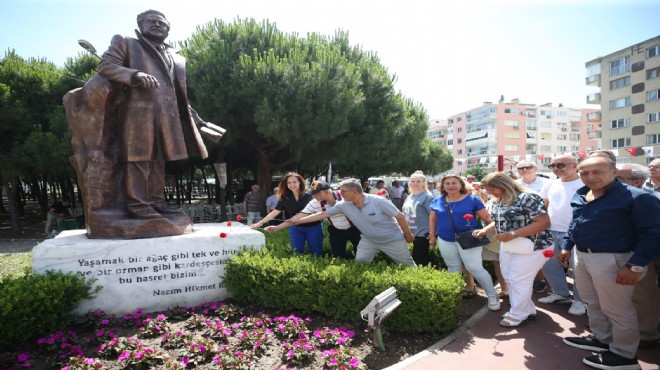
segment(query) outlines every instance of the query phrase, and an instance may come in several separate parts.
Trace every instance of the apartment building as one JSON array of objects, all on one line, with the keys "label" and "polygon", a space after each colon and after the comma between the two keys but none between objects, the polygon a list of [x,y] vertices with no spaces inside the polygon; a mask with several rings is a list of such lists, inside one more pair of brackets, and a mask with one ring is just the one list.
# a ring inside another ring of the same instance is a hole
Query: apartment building
[{"label": "apartment building", "polygon": [[587,73],[586,85],[600,88],[599,91],[587,96],[587,104],[600,104],[602,123],[602,148],[614,151],[619,163],[637,163],[645,165],[655,158],[660,157],[660,35],[613,53],[590,61],[585,64]]},{"label": "apartment building", "polygon": [[578,156],[585,156],[587,152],[600,147],[600,124],[598,110],[565,107],[561,104],[554,106],[550,103],[541,105],[520,103],[517,98],[505,103],[503,96],[497,103],[485,102],[481,106],[462,113],[450,116],[445,122],[441,120],[432,120],[429,124],[429,137],[445,144],[452,153],[454,158],[453,173],[461,173],[473,166],[484,167],[488,172],[497,170],[497,157],[502,154],[504,161],[504,169],[513,169],[520,160],[531,160],[543,169],[555,155],[571,152]]}]

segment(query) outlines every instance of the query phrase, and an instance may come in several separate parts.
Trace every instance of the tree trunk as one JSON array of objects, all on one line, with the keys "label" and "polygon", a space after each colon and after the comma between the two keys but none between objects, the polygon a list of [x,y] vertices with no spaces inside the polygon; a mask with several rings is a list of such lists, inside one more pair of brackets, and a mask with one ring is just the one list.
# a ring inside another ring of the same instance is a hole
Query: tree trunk
[{"label": "tree trunk", "polygon": [[12,232],[13,236],[18,237],[22,235],[22,229],[20,221],[20,216],[18,184],[20,184],[18,177],[13,177],[13,180],[9,180],[6,186],[8,190],[8,198],[10,213]]},{"label": "tree trunk", "polygon": [[260,185],[262,189],[271,189],[272,175],[269,159],[268,155],[262,150],[258,150],[259,174],[259,180],[261,181]]}]

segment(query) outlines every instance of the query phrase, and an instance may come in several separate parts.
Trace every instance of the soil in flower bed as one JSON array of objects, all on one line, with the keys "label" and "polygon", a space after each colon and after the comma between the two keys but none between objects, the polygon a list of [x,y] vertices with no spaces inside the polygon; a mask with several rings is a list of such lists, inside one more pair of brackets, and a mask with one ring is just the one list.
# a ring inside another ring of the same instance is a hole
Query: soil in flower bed
[{"label": "soil in flower bed", "polygon": [[[79,354],[88,361],[88,365],[69,368],[74,369],[210,369],[234,368],[245,369],[323,369],[338,368],[341,363],[348,369],[382,369],[399,362],[427,348],[449,333],[419,334],[401,334],[387,331],[387,322],[384,323],[383,340],[386,349],[383,353],[374,343],[372,330],[364,323],[343,322],[337,319],[297,312],[280,312],[275,310],[244,306],[229,301],[225,303],[210,303],[190,309],[180,308],[160,313],[143,313],[138,310],[122,317],[113,317],[100,313],[86,315],[84,319],[59,332],[20,346],[12,353],[0,353],[0,368],[60,369],[69,364],[66,358]],[[457,326],[481,309],[487,300],[480,288],[475,298],[462,300]],[[94,361],[102,361],[103,367],[93,366]],[[163,340],[163,333],[168,333],[168,340]],[[340,362],[335,368],[333,358]],[[298,355],[301,361],[293,360]],[[22,362],[15,361],[19,356]]]}]

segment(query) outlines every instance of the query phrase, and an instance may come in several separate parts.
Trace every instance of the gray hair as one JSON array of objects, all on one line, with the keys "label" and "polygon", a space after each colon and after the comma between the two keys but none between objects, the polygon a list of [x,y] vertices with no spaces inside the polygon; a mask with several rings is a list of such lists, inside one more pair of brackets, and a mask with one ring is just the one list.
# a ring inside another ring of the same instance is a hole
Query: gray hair
[{"label": "gray hair", "polygon": [[616,157],[612,151],[608,150],[602,150],[598,149],[600,150],[595,150],[591,151],[588,155],[589,158],[594,157],[604,157],[615,163],[616,163]]},{"label": "gray hair", "polygon": [[650,170],[646,167],[642,165],[634,163],[630,164],[623,164],[620,169],[630,169],[631,171],[631,178],[634,179],[640,179],[647,180],[650,176]]},{"label": "gray hair", "polygon": [[340,184],[339,183],[340,187],[345,187],[349,189],[354,190],[359,193],[363,193],[363,190],[362,185],[359,179],[351,178],[349,179],[343,180]]}]

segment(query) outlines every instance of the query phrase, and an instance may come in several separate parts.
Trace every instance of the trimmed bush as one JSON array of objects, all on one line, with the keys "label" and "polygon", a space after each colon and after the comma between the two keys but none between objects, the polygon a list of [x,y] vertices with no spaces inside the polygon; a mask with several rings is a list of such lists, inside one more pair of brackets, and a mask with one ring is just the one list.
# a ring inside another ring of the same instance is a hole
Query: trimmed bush
[{"label": "trimmed bush", "polygon": [[72,273],[65,274],[60,272],[48,271],[41,275],[33,275],[26,272],[22,277],[5,277],[0,280],[0,334],[0,350],[10,349],[12,345],[25,342],[40,335],[45,335],[63,326],[71,313],[82,300],[92,298],[93,293],[91,286],[92,282],[76,276]]},{"label": "trimmed bush", "polygon": [[[284,252],[282,244],[285,240],[276,233],[272,239],[267,235],[267,247],[260,251],[246,251],[232,257],[226,267],[225,284],[238,301],[285,310],[293,308],[310,312],[317,312],[333,317],[355,321],[361,321],[359,312],[378,294],[391,286],[396,288],[402,304],[386,321],[386,328],[401,332],[427,332],[448,331],[455,327],[464,283],[460,274],[452,274],[429,267],[412,268],[380,262],[365,264],[349,260],[339,260],[327,257],[318,258],[307,255],[291,255],[290,251]],[[286,248],[290,248],[286,237]]]}]

